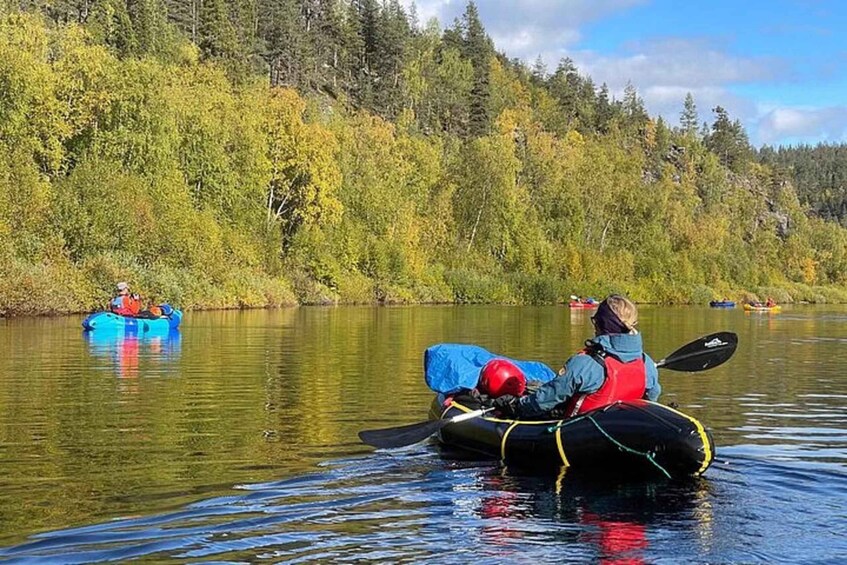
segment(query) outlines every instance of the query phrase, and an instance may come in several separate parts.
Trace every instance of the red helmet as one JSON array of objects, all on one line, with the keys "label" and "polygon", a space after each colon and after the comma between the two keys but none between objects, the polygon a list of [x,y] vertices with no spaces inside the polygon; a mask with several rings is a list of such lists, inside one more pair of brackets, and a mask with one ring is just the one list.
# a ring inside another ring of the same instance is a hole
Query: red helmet
[{"label": "red helmet", "polygon": [[526,387],[526,379],[522,371],[513,363],[505,359],[492,359],[481,369],[478,385],[478,389],[482,392],[494,398],[508,394],[516,396],[522,395]]}]

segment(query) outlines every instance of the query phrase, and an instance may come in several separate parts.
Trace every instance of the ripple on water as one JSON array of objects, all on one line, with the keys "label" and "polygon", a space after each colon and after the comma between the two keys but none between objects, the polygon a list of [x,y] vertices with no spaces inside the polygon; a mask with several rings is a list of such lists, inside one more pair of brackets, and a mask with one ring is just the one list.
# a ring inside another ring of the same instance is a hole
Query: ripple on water
[{"label": "ripple on water", "polygon": [[[719,318],[693,309],[644,309],[641,321],[652,351],[673,352],[682,337],[726,329],[739,332],[741,346],[731,362],[699,375],[662,374],[665,395],[714,430],[718,460],[700,481],[609,484],[570,474],[528,473],[494,463],[453,460],[429,445],[373,454],[357,442],[356,430],[414,422],[424,417],[432,395],[420,381],[420,352],[437,341],[479,342],[493,350],[560,363],[563,352],[581,345],[590,321],[558,308],[452,308],[300,309],[291,312],[199,314],[178,342],[83,342],[78,329],[0,333],[0,471],[0,528],[15,545],[0,549],[0,560],[81,563],[124,560],[207,562],[286,562],[349,561],[466,563],[471,562],[592,562],[707,563],[837,562],[845,557],[847,424],[844,413],[846,351],[839,318],[805,314],[756,319],[729,312]],[[393,392],[389,402],[374,402],[387,389]]]}]

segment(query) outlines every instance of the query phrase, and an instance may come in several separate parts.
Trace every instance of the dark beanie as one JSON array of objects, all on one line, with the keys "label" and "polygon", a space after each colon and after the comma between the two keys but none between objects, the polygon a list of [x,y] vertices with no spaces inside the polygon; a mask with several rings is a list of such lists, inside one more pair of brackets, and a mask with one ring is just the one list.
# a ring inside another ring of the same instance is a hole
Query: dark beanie
[{"label": "dark beanie", "polygon": [[595,327],[597,335],[629,333],[631,329],[624,324],[610,307],[605,299],[599,306],[597,311],[592,317]]}]

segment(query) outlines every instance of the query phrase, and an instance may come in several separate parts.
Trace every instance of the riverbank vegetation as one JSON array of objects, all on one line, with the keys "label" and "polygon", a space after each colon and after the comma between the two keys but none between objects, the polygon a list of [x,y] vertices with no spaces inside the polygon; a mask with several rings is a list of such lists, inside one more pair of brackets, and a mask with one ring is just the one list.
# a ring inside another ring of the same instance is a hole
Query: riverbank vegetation
[{"label": "riverbank vegetation", "polygon": [[235,2],[179,0],[20,2],[0,1],[0,312],[7,315],[89,311],[105,303],[116,280],[127,280],[144,296],[190,308],[275,306],[284,304],[447,302],[555,303],[573,293],[599,296],[616,289],[640,301],[680,303],[770,295],[780,301],[847,302],[847,230],[798,197],[790,171],[757,157],[740,124],[718,106],[703,125],[693,98],[688,96],[678,125],[649,116],[632,86],[618,99],[563,59],[553,71],[511,60],[496,51],[472,4],[450,28],[420,24],[394,0],[240,0]]}]

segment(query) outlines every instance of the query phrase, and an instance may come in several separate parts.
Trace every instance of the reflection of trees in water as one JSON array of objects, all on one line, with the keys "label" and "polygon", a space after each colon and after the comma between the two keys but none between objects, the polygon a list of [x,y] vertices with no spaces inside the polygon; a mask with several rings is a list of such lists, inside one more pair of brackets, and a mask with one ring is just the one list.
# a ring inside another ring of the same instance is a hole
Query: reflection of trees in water
[{"label": "reflection of trees in water", "polygon": [[[111,359],[118,378],[137,378],[142,370],[159,373],[168,372],[168,365],[179,359],[181,352],[181,332],[177,329],[169,329],[162,331],[153,331],[140,333],[110,332],[95,331],[83,332],[90,351],[95,357]],[[144,366],[139,367],[143,360]]]},{"label": "reflection of trees in water", "polygon": [[[111,345],[104,345],[105,358],[98,344],[83,344],[78,325],[64,331],[67,321],[43,319],[5,321],[16,331],[6,333],[0,412],[28,422],[43,422],[43,438],[32,444],[32,427],[16,426],[5,429],[7,445],[27,445],[38,456],[9,458],[4,467],[7,477],[66,477],[59,501],[43,480],[32,484],[14,511],[21,531],[55,527],[100,516],[159,509],[163,493],[191,493],[187,498],[201,498],[206,485],[225,485],[269,479],[310,470],[315,461],[370,451],[358,442],[356,431],[424,420],[432,395],[422,379],[422,352],[436,342],[474,343],[512,357],[537,359],[557,368],[590,334],[590,316],[578,317],[566,307],[435,306],[407,308],[296,308],[266,311],[191,312],[181,330],[180,353],[164,364],[147,357],[147,344],[138,341],[138,379],[114,382]],[[836,388],[844,381],[834,370],[847,364],[843,327],[846,318],[786,312],[769,320],[746,317],[742,312],[640,305],[640,323],[647,351],[658,358],[697,336],[725,329],[739,332],[740,349],[728,364],[697,375],[662,372],[663,402],[676,400],[684,411],[714,429],[719,459],[725,446],[743,443],[782,444],[786,438],[747,439],[749,422],[774,429],[791,425],[807,434],[810,426],[832,421],[834,430],[844,425],[817,415],[844,414]],[[687,520],[708,539],[710,510],[705,487],[668,501],[674,491],[622,493],[617,505],[570,483],[576,478],[569,473],[561,497],[555,496],[555,479],[516,478],[510,470],[502,487],[480,477],[485,498],[511,493],[499,525],[508,529],[522,512],[549,516],[558,537],[600,528],[578,520],[580,507],[604,520],[643,523],[649,532],[667,516]],[[146,374],[167,369],[170,379],[145,379]],[[141,393],[128,398],[121,386],[137,385]],[[813,422],[798,415],[800,411],[818,411]],[[117,499],[106,494],[129,491],[135,496]],[[797,419],[785,418],[786,410],[798,414]],[[635,507],[640,496],[645,509]]]},{"label": "reflection of trees in water", "polygon": [[587,475],[577,475],[563,471],[558,474],[536,473],[504,468],[500,472],[479,476],[482,493],[477,515],[487,520],[482,532],[488,543],[497,544],[507,542],[511,545],[532,533],[521,527],[523,521],[549,523],[546,534],[550,541],[560,542],[603,563],[644,563],[651,529],[696,531],[704,550],[711,545],[712,534],[710,492],[709,483],[703,479],[687,481],[659,481],[622,483]]}]

